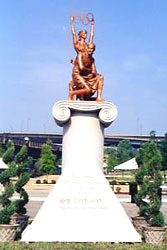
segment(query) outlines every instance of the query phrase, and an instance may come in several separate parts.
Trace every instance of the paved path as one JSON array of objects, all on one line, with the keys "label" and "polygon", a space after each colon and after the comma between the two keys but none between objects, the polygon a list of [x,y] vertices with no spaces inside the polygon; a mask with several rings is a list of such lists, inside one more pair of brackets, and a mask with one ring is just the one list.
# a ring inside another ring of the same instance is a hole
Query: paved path
[{"label": "paved path", "polygon": [[[29,197],[29,202],[26,207],[27,207],[27,214],[30,215],[31,218],[34,218],[39,210],[41,206],[46,199],[50,191],[51,190],[30,190],[28,191]],[[118,194],[117,197],[121,203],[127,214],[131,219],[132,216],[136,216],[138,212],[138,207],[134,204],[131,203],[131,199],[130,195],[126,194]],[[167,224],[167,195],[163,195],[162,198],[162,205],[161,209],[165,217],[165,221]]]}]

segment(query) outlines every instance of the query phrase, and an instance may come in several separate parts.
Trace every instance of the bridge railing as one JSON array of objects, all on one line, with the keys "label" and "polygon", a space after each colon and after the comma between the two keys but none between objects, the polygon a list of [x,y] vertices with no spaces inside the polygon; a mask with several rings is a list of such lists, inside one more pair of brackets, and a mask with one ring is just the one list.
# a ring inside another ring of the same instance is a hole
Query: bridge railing
[{"label": "bridge railing", "polygon": [[[42,148],[43,143],[36,142],[30,141],[27,144],[27,145],[29,148],[40,149]],[[19,139],[13,138],[11,139],[16,146],[20,146],[20,147],[26,144],[24,139]],[[55,151],[62,151],[62,147],[61,145],[51,144],[52,150]],[[7,143],[8,139],[9,138],[1,137],[0,138],[0,144],[6,145],[5,144]]]}]

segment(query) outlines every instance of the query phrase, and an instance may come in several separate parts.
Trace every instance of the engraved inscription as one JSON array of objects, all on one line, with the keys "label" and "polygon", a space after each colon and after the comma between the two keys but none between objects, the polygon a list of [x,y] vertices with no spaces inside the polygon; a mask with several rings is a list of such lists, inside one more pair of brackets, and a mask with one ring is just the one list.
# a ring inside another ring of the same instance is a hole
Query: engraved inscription
[{"label": "engraved inscription", "polygon": [[59,206],[60,208],[69,209],[91,209],[89,208],[96,209],[105,209],[106,205],[103,197],[100,197],[99,192],[98,193],[100,183],[97,179],[92,176],[82,176],[72,175],[70,179],[71,180],[65,180],[63,183],[64,186],[66,191],[59,201]]}]

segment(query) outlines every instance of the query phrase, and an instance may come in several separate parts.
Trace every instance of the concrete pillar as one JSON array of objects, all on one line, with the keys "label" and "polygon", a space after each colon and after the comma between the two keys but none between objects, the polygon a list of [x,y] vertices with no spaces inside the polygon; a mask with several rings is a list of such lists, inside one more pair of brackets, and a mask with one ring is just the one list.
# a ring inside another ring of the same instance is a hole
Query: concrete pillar
[{"label": "concrete pillar", "polygon": [[115,119],[117,115],[117,111],[116,107],[112,104],[108,102],[88,102],[82,101],[78,102],[74,101],[59,101],[53,108],[53,115],[57,124],[60,126],[63,126],[63,138],[62,161],[62,168],[63,172],[68,165],[74,165],[78,164],[78,169],[82,161],[82,167],[85,163],[85,169],[91,160],[95,160],[100,168],[103,169],[103,162],[104,140],[104,128],[110,125]]}]

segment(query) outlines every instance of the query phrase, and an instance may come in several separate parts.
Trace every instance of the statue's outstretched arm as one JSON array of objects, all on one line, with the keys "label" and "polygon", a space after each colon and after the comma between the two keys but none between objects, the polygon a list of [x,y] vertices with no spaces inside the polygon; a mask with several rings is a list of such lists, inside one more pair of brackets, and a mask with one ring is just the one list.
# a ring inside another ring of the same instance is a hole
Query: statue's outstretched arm
[{"label": "statue's outstretched arm", "polygon": [[73,42],[74,48],[75,48],[77,41],[75,29],[73,23],[74,17],[72,16],[70,17],[71,29],[73,38]]},{"label": "statue's outstretched arm", "polygon": [[94,29],[94,19],[92,19],[91,24],[91,31],[90,32],[89,43],[93,43]]}]

